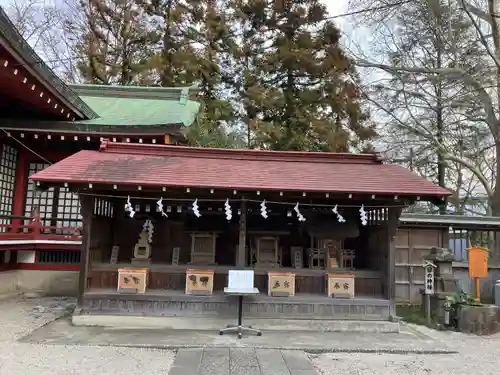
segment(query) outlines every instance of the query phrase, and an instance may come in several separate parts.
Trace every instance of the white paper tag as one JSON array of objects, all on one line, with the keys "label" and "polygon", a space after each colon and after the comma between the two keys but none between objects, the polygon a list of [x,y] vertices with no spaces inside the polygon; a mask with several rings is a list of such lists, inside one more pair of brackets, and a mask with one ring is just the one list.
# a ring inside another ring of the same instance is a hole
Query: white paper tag
[{"label": "white paper tag", "polygon": [[235,290],[253,290],[254,286],[254,270],[230,270],[228,276],[228,288]]}]

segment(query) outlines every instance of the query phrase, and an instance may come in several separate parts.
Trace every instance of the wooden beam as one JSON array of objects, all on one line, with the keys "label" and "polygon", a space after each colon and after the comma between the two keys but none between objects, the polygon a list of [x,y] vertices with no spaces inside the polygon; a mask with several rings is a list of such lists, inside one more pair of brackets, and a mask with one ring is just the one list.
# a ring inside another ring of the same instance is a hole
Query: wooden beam
[{"label": "wooden beam", "polygon": [[[341,208],[345,205],[359,208],[363,203],[367,211],[376,208],[399,207],[409,205],[410,201],[401,197],[397,201],[391,197],[378,197],[372,200],[369,195],[357,196],[352,199],[348,199],[345,194],[330,194],[327,199],[324,193],[308,193],[306,197],[297,192],[284,192],[282,196],[276,191],[262,191],[257,196],[255,191],[243,190],[238,190],[236,196],[231,188],[219,189],[188,187],[165,187],[165,191],[161,186],[152,186],[142,185],[139,191],[139,185],[111,184],[107,185],[93,183],[90,189],[88,183],[74,183],[68,181],[70,190],[77,194],[92,194],[98,197],[120,196],[125,199],[129,196],[138,201],[163,197],[165,204],[190,204],[198,197],[201,210],[208,205],[223,205],[224,199],[237,200],[247,199],[247,206],[258,206],[264,199],[269,202],[283,202],[292,205],[289,209],[297,203],[304,205],[301,209],[307,209],[306,204],[332,206],[338,204]],[[40,185],[55,186],[64,186],[64,183],[42,183]],[[169,198],[181,200],[177,202],[173,201],[169,202]],[[212,198],[215,202],[209,202]],[[116,185],[116,190],[112,187]],[[133,197],[141,197],[139,199]]]},{"label": "wooden beam", "polygon": [[[125,211],[123,202],[122,202],[117,199],[113,199],[114,206],[112,222],[111,226],[112,230],[112,242],[114,246],[119,244],[120,236],[120,230],[122,223],[122,221],[125,215]],[[151,210],[154,212],[156,209]]]},{"label": "wooden beam", "polygon": [[387,297],[390,301],[390,315],[394,317],[396,316],[396,254],[395,255],[396,249],[396,235],[399,218],[403,209],[397,208],[389,208],[389,213],[387,229],[388,240],[387,242],[388,246],[387,271]]},{"label": "wooden beam", "polygon": [[243,199],[240,206],[240,216],[239,237],[238,250],[236,262],[237,267],[245,267],[246,251],[246,243],[247,221],[246,219],[247,213],[246,203]]},{"label": "wooden beam", "polygon": [[[19,147],[18,150],[19,156],[17,162],[15,182],[15,189],[13,199],[12,214],[16,216],[25,216],[24,208],[27,188],[28,184],[28,180],[29,156],[27,150],[23,147]],[[13,231],[17,233],[18,229],[24,224],[24,220],[20,219],[12,219]]]},{"label": "wooden beam", "polygon": [[84,292],[87,287],[87,278],[89,274],[89,266],[90,252],[92,223],[94,203],[94,197],[90,196],[80,196],[81,210],[83,221],[83,226],[82,230],[83,234],[81,252],[78,299],[78,305],[82,306]]}]

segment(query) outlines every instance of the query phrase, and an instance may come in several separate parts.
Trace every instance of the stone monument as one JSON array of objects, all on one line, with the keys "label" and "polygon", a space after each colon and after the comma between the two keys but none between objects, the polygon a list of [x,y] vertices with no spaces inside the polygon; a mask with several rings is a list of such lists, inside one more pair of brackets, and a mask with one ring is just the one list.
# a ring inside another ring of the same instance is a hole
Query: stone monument
[{"label": "stone monument", "polygon": [[143,230],[139,235],[139,239],[134,248],[134,257],[132,260],[132,264],[149,264],[151,255],[151,246],[148,240],[148,234],[146,230]]}]

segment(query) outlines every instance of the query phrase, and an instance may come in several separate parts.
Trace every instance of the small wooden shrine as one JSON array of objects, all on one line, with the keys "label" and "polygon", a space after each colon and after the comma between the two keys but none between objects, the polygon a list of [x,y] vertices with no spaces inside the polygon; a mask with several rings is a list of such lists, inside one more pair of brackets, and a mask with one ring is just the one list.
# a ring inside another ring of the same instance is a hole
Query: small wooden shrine
[{"label": "small wooden shrine", "polygon": [[123,314],[125,305],[127,314],[173,317],[189,317],[232,316],[233,311],[222,291],[227,284],[228,271],[235,269],[254,269],[254,283],[262,294],[246,303],[246,316],[261,318],[282,318],[388,320],[395,312],[395,232],[401,209],[419,200],[442,201],[449,192],[397,165],[384,164],[377,154],[349,154],[210,149],[173,146],[111,143],[104,140],[99,151],[82,151],[32,176],[41,189],[63,184],[79,195],[84,219],[80,294],[78,314]]}]

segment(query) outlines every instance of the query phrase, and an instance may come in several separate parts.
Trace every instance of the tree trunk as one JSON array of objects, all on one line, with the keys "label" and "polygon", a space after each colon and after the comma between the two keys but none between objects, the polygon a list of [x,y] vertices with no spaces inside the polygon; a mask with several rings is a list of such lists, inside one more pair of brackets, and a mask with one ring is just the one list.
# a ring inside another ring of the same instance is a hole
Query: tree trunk
[{"label": "tree trunk", "polygon": [[[436,121],[437,133],[436,137],[439,143],[443,145],[444,137],[443,104],[443,87],[442,78],[439,74],[437,78],[438,78],[436,91],[437,104],[436,109]],[[442,150],[438,150],[437,159],[437,167],[438,183],[441,187],[446,188],[445,178],[446,170],[446,162]],[[440,38],[438,38],[437,55],[436,66],[438,69],[442,68],[442,55],[441,57],[442,44]],[[439,210],[440,214],[446,214],[446,201],[443,201],[439,206]]]},{"label": "tree trunk", "polygon": [[[496,216],[500,216],[500,164],[497,159],[500,155],[500,141],[499,137],[500,129],[500,122],[497,117],[493,134],[492,134],[495,141],[495,155],[496,159],[495,178],[495,183],[491,199],[491,215]],[[488,0],[488,10],[491,17],[491,31],[492,33],[495,56],[498,63],[500,55],[500,25],[498,16],[500,9],[500,0]],[[497,111],[499,110],[498,106],[500,106],[500,67],[497,63],[496,75],[497,107]]]},{"label": "tree trunk", "polygon": [[172,0],[167,0],[164,18],[163,52],[162,50],[164,60],[163,69],[161,75],[161,85],[164,87],[169,87],[173,86],[174,79],[173,75],[173,71],[172,60],[173,39],[171,33],[171,27],[172,19],[171,21]]},{"label": "tree trunk", "polygon": [[[490,204],[491,210],[490,214],[493,216],[500,216],[500,165],[497,161],[495,171],[496,174],[495,179],[495,188],[492,195]],[[500,142],[497,140],[495,147],[495,151],[497,159],[500,154]]]},{"label": "tree trunk", "polygon": [[[500,164],[497,160],[495,171],[495,187],[492,193],[490,201],[489,210],[490,210],[489,214],[492,216],[500,216]],[[490,255],[490,261],[496,261],[500,260],[500,234],[497,230],[493,232],[490,232],[490,241],[489,245]],[[497,140],[495,144],[495,148],[496,158],[500,155],[500,142]],[[497,122],[497,128],[500,126]]]}]

